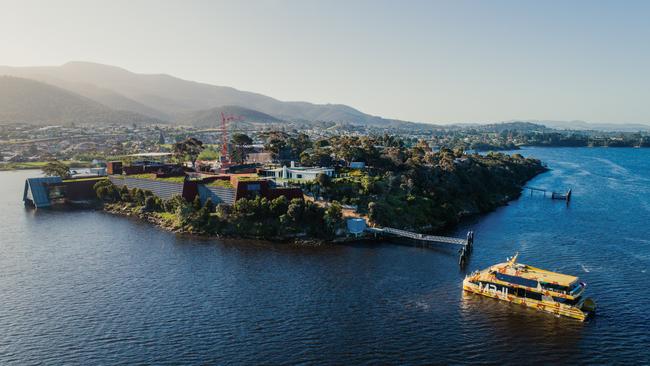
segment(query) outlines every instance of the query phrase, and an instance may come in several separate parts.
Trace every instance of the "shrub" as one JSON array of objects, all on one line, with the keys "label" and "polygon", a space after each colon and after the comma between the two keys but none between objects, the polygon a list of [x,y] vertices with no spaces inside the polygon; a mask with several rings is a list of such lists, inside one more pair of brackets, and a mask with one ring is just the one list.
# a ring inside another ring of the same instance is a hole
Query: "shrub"
[{"label": "shrub", "polygon": [[108,180],[102,180],[98,182],[93,186],[96,193],[97,197],[101,200],[105,202],[115,202],[119,200],[120,196],[119,192],[117,188],[113,183]]},{"label": "shrub", "polygon": [[209,212],[213,212],[214,210],[214,205],[211,198],[208,198],[205,203],[203,207]]},{"label": "shrub", "polygon": [[171,213],[175,213],[179,207],[187,203],[186,202],[180,195],[176,195],[171,198],[170,199],[165,201],[163,205],[165,211]]},{"label": "shrub", "polygon": [[146,196],[145,203],[143,209],[143,210],[147,212],[151,212],[156,211],[156,201],[154,197],[152,196],[148,196],[147,198]]},{"label": "shrub", "polygon": [[199,211],[202,207],[199,196],[198,195],[194,197],[193,204],[192,203],[194,210]]},{"label": "shrub", "polygon": [[131,202],[133,198],[132,197],[128,188],[125,184],[124,186],[121,187],[120,192],[120,200],[124,202]]}]

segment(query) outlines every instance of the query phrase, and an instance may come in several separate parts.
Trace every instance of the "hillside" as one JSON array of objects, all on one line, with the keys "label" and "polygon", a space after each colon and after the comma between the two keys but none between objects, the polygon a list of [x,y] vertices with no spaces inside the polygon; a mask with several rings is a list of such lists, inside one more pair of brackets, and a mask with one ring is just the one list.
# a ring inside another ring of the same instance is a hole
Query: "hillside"
[{"label": "hillside", "polygon": [[128,111],[118,111],[84,97],[63,89],[33,80],[4,76],[0,76],[0,123],[27,123],[41,125],[64,124],[69,123],[86,124],[106,124],[115,123],[119,124],[160,123],[159,120]]},{"label": "hillside", "polygon": [[530,121],[530,122],[542,124],[549,128],[564,130],[581,130],[586,131],[591,130],[596,131],[619,132],[634,132],[643,131],[647,132],[650,131],[650,124],[634,123],[592,123],[581,121],[552,121],[546,120],[544,121]]},{"label": "hillside", "polygon": [[281,120],[296,121],[331,121],[354,124],[365,124],[381,126],[398,125],[403,121],[392,120],[366,114],[349,106],[337,104],[315,104],[304,102],[285,102],[260,94],[238,90],[230,87],[218,86],[184,80],[164,74],[139,74],[117,67],[85,62],[71,62],[61,66],[45,67],[0,67],[0,74],[13,75],[43,81],[74,92],[114,108],[126,110],[171,121],[186,117],[190,113],[208,110],[213,108],[234,105],[261,112]]},{"label": "hillside", "polygon": [[174,121],[178,124],[183,125],[190,125],[200,127],[213,127],[218,126],[221,120],[221,112],[227,115],[240,117],[243,121],[251,123],[273,123],[282,122],[282,120],[261,112],[238,106],[223,106],[191,113],[179,117]]}]

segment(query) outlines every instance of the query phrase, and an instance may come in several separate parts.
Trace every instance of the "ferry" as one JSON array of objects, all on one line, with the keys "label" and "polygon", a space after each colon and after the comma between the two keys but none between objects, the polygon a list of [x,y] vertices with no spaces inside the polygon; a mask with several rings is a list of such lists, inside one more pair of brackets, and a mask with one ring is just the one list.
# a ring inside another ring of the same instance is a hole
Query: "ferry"
[{"label": "ferry", "polygon": [[583,321],[595,314],[596,304],[592,299],[583,297],[587,285],[579,281],[578,277],[563,274],[549,271],[523,264],[517,262],[518,253],[504,263],[496,264],[486,269],[472,273],[463,280],[463,290],[521,305],[555,314],[569,317]]}]

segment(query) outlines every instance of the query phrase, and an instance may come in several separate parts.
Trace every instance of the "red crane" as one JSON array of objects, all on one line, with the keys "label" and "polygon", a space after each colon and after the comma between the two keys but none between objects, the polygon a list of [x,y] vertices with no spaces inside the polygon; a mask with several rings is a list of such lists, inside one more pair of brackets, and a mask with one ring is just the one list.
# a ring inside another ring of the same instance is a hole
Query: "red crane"
[{"label": "red crane", "polygon": [[231,162],[230,157],[228,153],[228,135],[227,124],[233,121],[239,121],[243,119],[239,116],[227,115],[223,113],[225,112],[221,112],[221,119],[222,141],[221,155],[220,159],[222,164]]}]

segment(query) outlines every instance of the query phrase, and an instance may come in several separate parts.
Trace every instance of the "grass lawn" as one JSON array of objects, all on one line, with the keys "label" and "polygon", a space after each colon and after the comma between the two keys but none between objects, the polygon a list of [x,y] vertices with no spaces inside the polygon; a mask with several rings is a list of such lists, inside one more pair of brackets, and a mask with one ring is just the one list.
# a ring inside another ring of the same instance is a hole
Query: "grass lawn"
[{"label": "grass lawn", "polygon": [[164,212],[159,212],[161,213],[156,213],[160,218],[165,220],[168,221],[172,221],[176,219],[176,215],[174,213]]},{"label": "grass lawn", "polygon": [[223,180],[216,180],[209,183],[208,186],[218,187],[229,188],[234,188],[234,186],[229,182],[231,181]]},{"label": "grass lawn", "polygon": [[124,176],[127,178],[146,179],[150,180],[163,181],[168,182],[183,183],[185,179],[185,176],[170,177],[160,178],[156,178],[156,174],[152,173],[146,173],[142,174],[136,174]]},{"label": "grass lawn", "polygon": [[106,177],[89,177],[85,178],[69,179],[63,180],[63,182],[73,182],[86,181],[99,180],[103,180],[108,178]]},{"label": "grass lawn", "polygon": [[[44,161],[37,162],[16,162],[4,163],[0,164],[0,170],[6,171],[7,170],[18,170],[39,169],[43,168],[48,162]],[[93,165],[89,162],[71,161],[62,161],[71,168],[79,168],[90,167]]]}]

